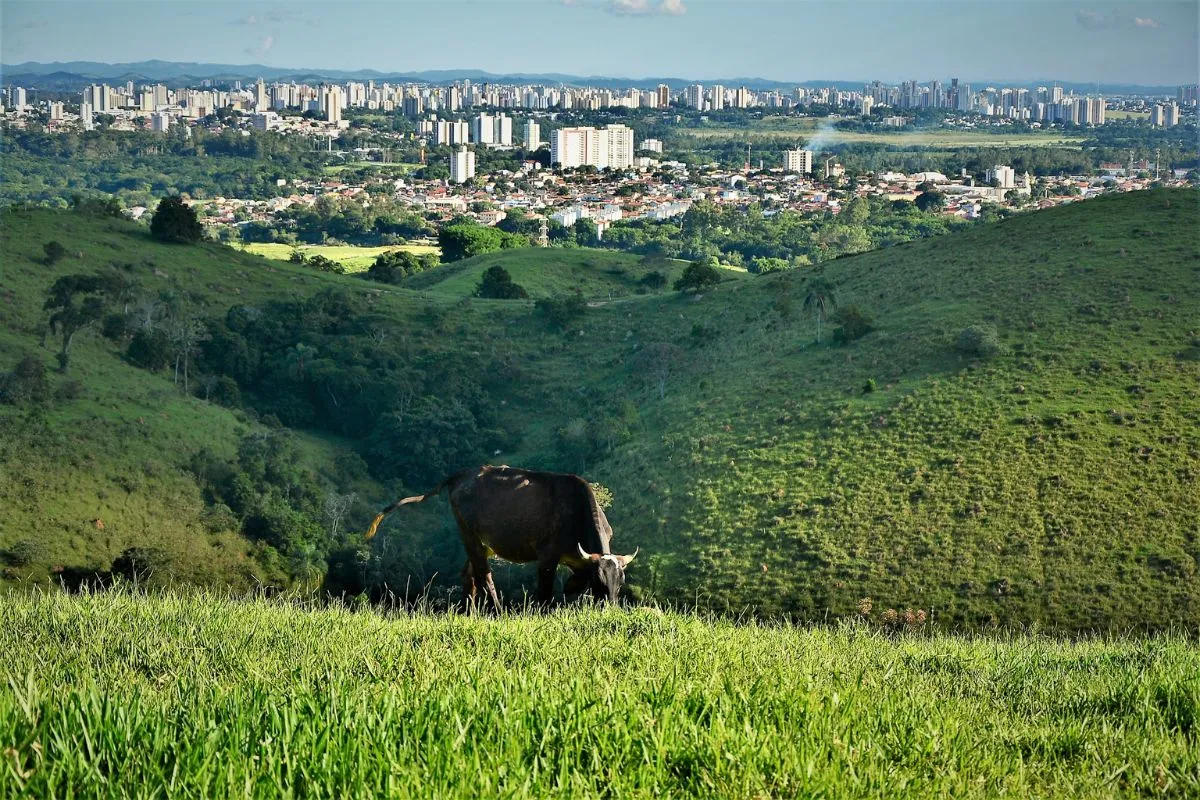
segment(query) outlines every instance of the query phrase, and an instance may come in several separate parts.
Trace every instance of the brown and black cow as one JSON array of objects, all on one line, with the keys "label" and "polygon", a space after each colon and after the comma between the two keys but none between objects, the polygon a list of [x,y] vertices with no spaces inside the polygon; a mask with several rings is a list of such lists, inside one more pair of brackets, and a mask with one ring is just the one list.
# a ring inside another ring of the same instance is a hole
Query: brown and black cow
[{"label": "brown and black cow", "polygon": [[513,563],[538,563],[538,601],[546,605],[553,599],[556,570],[560,564],[573,571],[563,590],[569,596],[589,588],[596,600],[615,602],[625,579],[625,570],[637,554],[619,556],[610,552],[611,528],[587,480],[575,475],[487,465],[450,476],[426,494],[400,499],[377,514],[365,537],[372,539],[385,516],[401,506],[424,501],[446,490],[468,558],[463,573],[465,601],[470,604],[481,589],[496,608],[500,605],[487,559],[493,555]]}]

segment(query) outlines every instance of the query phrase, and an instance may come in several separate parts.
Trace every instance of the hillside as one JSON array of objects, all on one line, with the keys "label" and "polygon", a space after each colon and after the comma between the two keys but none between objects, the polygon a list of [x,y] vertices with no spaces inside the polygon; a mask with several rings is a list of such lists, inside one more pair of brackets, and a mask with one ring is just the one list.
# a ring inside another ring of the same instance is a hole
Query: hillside
[{"label": "hillside", "polygon": [[426,614],[398,615],[175,595],[143,597],[114,593],[72,597],[50,594],[5,597],[0,609],[0,718],[6,749],[0,796],[107,797],[111,795],[572,798],[576,797],[1093,798],[1142,796],[1193,797],[1200,791],[1200,751],[1194,746],[1200,699],[1200,652],[1187,637],[1050,639],[1031,635],[992,638],[915,634],[886,635],[855,625],[814,629],[729,623],[644,608],[626,612],[585,609],[491,619]]},{"label": "hillside", "polygon": [[[0,406],[5,433],[0,551],[36,534],[54,556],[8,570],[10,579],[41,575],[53,564],[98,568],[124,545],[174,529],[184,564],[198,544],[227,555],[248,548],[227,531],[197,535],[212,490],[185,468],[202,444],[227,452],[266,414],[300,430],[304,452],[319,480],[349,489],[332,465],[351,447],[363,456],[377,480],[358,475],[345,530],[362,526],[372,510],[403,491],[424,490],[455,463],[487,460],[580,472],[612,489],[616,549],[643,548],[630,577],[635,595],[719,608],[818,618],[921,607],[945,625],[1032,623],[1063,629],[1195,626],[1200,622],[1200,245],[1196,193],[1156,191],[1107,197],[828,263],[821,268],[725,283],[702,296],[633,295],[589,310],[562,329],[523,301],[480,301],[461,297],[485,267],[462,262],[455,277],[410,291],[245,256],[218,246],[163,248],[128,223],[46,212],[4,217],[2,369],[26,349],[53,365],[52,350],[38,350],[44,291],[55,276],[127,262],[145,292],[184,294],[233,345],[247,345],[222,323],[230,307],[286,298],[307,322],[295,327],[253,327],[270,341],[242,387],[242,411],[178,395],[168,375],[136,369],[95,332],[78,336],[72,377],[83,383],[82,397],[57,401],[39,417],[47,432],[27,437],[26,411]],[[461,556],[444,500],[392,518],[360,566],[363,580],[440,591],[454,584]],[[832,342],[830,321],[819,345],[804,300],[819,279],[833,285],[839,307],[855,305],[873,320],[874,332],[845,345]],[[503,252],[513,278],[534,292],[557,294],[583,280],[560,281],[563,253],[599,259],[591,250]],[[432,399],[416,418],[395,413],[405,385]],[[43,242],[61,239],[73,254],[50,269],[40,261]],[[121,541],[105,544],[90,523],[99,516],[122,532]],[[957,345],[964,328],[981,327],[974,354]],[[203,369],[235,369],[221,352],[208,352]],[[509,590],[530,577],[524,569],[500,570]],[[212,558],[203,569],[219,576],[228,567]],[[343,529],[339,547],[358,546]]]},{"label": "hillside", "polygon": [[[645,259],[628,253],[587,248],[561,249],[534,248],[503,251],[473,257],[439,267],[408,279],[404,284],[406,288],[462,297],[473,295],[484,272],[495,265],[507,269],[515,282],[526,290],[533,299],[563,295],[578,289],[585,297],[596,299],[627,296],[646,291],[646,287],[639,283],[649,272],[660,271],[667,280],[668,287],[679,277],[687,263],[668,259]],[[730,277],[744,274],[728,270]]]}]

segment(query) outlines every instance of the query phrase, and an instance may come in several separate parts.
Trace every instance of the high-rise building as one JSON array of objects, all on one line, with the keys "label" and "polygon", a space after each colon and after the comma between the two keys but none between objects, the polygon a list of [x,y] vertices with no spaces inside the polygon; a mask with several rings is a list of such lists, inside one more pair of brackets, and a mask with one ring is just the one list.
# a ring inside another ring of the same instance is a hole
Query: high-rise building
[{"label": "high-rise building", "polygon": [[483,145],[495,144],[495,119],[492,115],[486,114],[479,114],[472,122],[471,138],[473,142]]},{"label": "high-rise building", "polygon": [[685,93],[686,104],[691,108],[703,110],[704,105],[704,87],[700,84],[695,84],[688,87]]},{"label": "high-rise building", "polygon": [[525,149],[529,151],[533,151],[539,148],[541,144],[540,135],[540,127],[539,123],[531,119],[525,122],[523,143]]},{"label": "high-rise building", "polygon": [[404,97],[402,105],[403,114],[408,117],[413,118],[419,117],[424,111],[424,105],[423,98],[419,95],[409,95]]},{"label": "high-rise building", "polygon": [[8,94],[9,106],[19,113],[24,111],[27,104],[27,95],[26,91],[23,87],[15,86],[10,86]]},{"label": "high-rise building", "polygon": [[157,112],[150,115],[151,125],[152,131],[159,132],[166,132],[169,130],[171,119],[170,115],[164,112]]},{"label": "high-rise building", "polygon": [[741,109],[749,108],[753,101],[752,94],[747,87],[743,86],[737,89],[734,93],[734,107]]},{"label": "high-rise building", "polygon": [[633,165],[634,131],[626,126],[617,124],[600,129],[588,127],[561,128],[551,133],[551,162],[565,169],[583,166],[591,166],[601,170],[605,168],[624,169]]},{"label": "high-rise building", "polygon": [[671,94],[670,87],[665,84],[659,84],[656,90],[658,107],[663,108],[669,107],[671,98]]},{"label": "high-rise building", "polygon": [[1180,105],[1189,106],[1196,106],[1198,103],[1198,96],[1200,96],[1200,85],[1196,84],[1191,84],[1178,87],[1177,92],[1177,101]]},{"label": "high-rise building", "polygon": [[80,125],[85,130],[91,130],[94,124],[93,119],[93,107],[89,102],[83,102],[80,107]]},{"label": "high-rise building", "polygon": [[994,182],[997,188],[1004,189],[1010,189],[1015,187],[1015,171],[1011,166],[997,165],[986,172],[986,179],[990,182]]},{"label": "high-rise building", "polygon": [[453,121],[441,120],[436,122],[434,133],[434,143],[438,145],[451,145],[466,144],[469,140],[470,127],[466,121]]},{"label": "high-rise building", "polygon": [[334,85],[325,88],[322,94],[322,104],[326,121],[332,123],[337,123],[341,121],[342,117],[342,110],[345,96],[342,87]]},{"label": "high-rise building", "polygon": [[639,150],[662,153],[663,149],[663,144],[662,140],[650,138],[651,139],[643,139],[640,144]]},{"label": "high-rise building", "polygon": [[49,119],[52,121],[61,121],[64,115],[63,102],[50,102],[48,105],[48,109]]},{"label": "high-rise building", "polygon": [[256,81],[255,88],[255,107],[257,111],[266,111],[269,107],[269,100],[266,85],[261,77]]},{"label": "high-rise building", "polygon": [[869,95],[863,95],[860,100],[859,105],[860,106],[859,111],[862,116],[870,116],[874,102],[872,97]]},{"label": "high-rise building", "polygon": [[810,174],[812,170],[813,152],[809,150],[798,150],[784,150],[783,163],[783,170],[803,174]]},{"label": "high-rise building", "polygon": [[710,92],[710,108],[713,110],[723,110],[725,103],[725,91],[724,87],[718,84],[711,87]]},{"label": "high-rise building", "polygon": [[476,173],[475,153],[464,145],[460,145],[458,149],[450,155],[450,181],[461,184],[474,177]]}]

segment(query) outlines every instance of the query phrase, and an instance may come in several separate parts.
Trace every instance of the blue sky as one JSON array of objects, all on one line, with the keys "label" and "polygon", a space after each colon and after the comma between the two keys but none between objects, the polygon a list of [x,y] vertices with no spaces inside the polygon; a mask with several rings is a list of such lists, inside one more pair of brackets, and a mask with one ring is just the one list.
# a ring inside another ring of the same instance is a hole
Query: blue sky
[{"label": "blue sky", "polygon": [[389,2],[199,2],[184,0],[39,0],[35,2],[0,0],[0,56],[4,62],[87,60],[117,62],[153,59],[318,68],[411,71],[425,69],[482,69],[494,72],[553,72],[621,77],[665,76],[704,79],[750,76],[792,81],[823,79],[899,81],[959,76],[967,80],[1056,80],[1167,84],[1197,81],[1198,4],[1194,2],[1075,2],[1071,0],[955,0],[948,2],[829,0],[396,0]]}]

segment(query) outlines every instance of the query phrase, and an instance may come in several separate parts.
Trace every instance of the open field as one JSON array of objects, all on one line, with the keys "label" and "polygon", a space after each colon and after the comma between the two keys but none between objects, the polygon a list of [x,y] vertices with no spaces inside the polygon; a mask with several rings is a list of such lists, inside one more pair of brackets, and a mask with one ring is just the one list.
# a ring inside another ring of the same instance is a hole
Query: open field
[{"label": "open field", "polygon": [[1105,114],[1106,118],[1115,119],[1149,119],[1150,115],[1149,111],[1106,110]]},{"label": "open field", "polygon": [[[432,245],[407,244],[375,247],[363,247],[343,245],[299,245],[298,248],[307,256],[321,255],[345,265],[348,272],[358,272],[367,270],[379,255],[385,252],[400,250],[411,252],[418,255],[429,253],[439,254],[439,247]],[[238,246],[244,251],[271,259],[287,261],[295,247],[290,245],[277,243],[246,243]]]},{"label": "open field", "polygon": [[407,174],[421,168],[422,164],[401,162],[389,163],[374,161],[357,161],[324,166],[323,170],[325,174],[333,175],[350,170],[367,169],[373,169],[385,174]]},{"label": "open field", "polygon": [[[822,140],[829,146],[842,143],[872,143],[913,147],[1006,147],[1029,146],[1072,146],[1084,141],[1085,136],[1065,135],[1060,132],[1032,133],[1006,133],[1003,128],[992,130],[938,129],[904,132],[873,131],[869,132],[845,131],[829,128],[822,133]],[[673,130],[674,137],[703,141],[722,140],[745,141],[785,141],[802,143],[817,134],[818,120],[811,118],[770,118],[744,126],[730,126],[711,124],[696,128],[679,127]]]},{"label": "open field", "polygon": [[834,629],[742,625],[644,609],[573,610],[497,619],[434,615],[394,616],[197,596],[68,595],[51,593],[5,596],[0,606],[0,722],[0,796],[60,797],[157,796],[483,797],[924,798],[1195,796],[1200,792],[1200,650],[1193,639],[1174,636],[1063,641],[1021,634],[984,638],[879,632],[857,623]]},{"label": "open field", "polygon": [[[688,262],[666,259],[648,261],[639,256],[619,251],[584,248],[521,248],[482,255],[438,267],[413,277],[404,283],[404,288],[465,297],[473,294],[484,272],[494,266],[501,266],[534,298],[562,295],[578,290],[587,298],[606,299],[637,294],[640,280],[653,271],[659,271],[666,277],[669,287],[681,274]],[[729,277],[744,277],[746,272],[729,270]]]},{"label": "open field", "polygon": [[[174,581],[253,585],[261,566],[283,560],[266,543],[238,536],[242,520],[212,506],[191,465],[202,448],[231,458],[247,436],[265,436],[268,413],[296,419],[321,485],[358,495],[338,538],[316,539],[318,546],[347,551],[392,587],[419,586],[453,600],[463,555],[444,498],[392,515],[368,548],[359,533],[382,504],[432,487],[454,463],[403,482],[369,477],[393,448],[373,446],[372,431],[314,437],[305,426],[330,416],[325,379],[344,387],[337,400],[370,426],[409,379],[440,408],[465,395],[490,409],[485,432],[462,422],[459,458],[579,473],[611,489],[615,549],[643,548],[628,577],[631,596],[775,618],[852,618],[867,597],[878,611],[926,608],[943,628],[991,630],[998,625],[1037,625],[1058,631],[1196,629],[1200,621],[1200,345],[1195,322],[1200,300],[1200,193],[1159,190],[1102,197],[781,274],[727,281],[700,296],[664,291],[591,306],[564,331],[529,301],[476,300],[464,296],[478,276],[434,270],[429,287],[393,287],[259,258],[211,242],[185,248],[156,243],[136,224],[63,212],[12,210],[1,225],[0,370],[8,372],[24,353],[53,371],[55,341],[42,345],[45,291],[58,276],[118,268],[138,285],[135,300],[182,297],[222,345],[194,367],[215,371],[235,345],[248,353],[242,403],[224,407],[176,389],[169,368],[153,372],[132,365],[122,343],[91,330],[76,337],[70,374],[46,376],[58,398],[39,406],[0,405],[0,574],[12,586],[44,581],[58,569],[104,572],[128,546],[164,549]],[[533,290],[555,294],[578,285],[598,300],[650,267],[639,261],[612,264],[588,251],[502,252]],[[832,318],[816,343],[815,319],[803,304],[818,276],[835,287],[838,307],[858,306],[875,330],[845,345],[831,341]],[[242,334],[228,328],[231,309],[250,305],[267,313],[281,304],[291,319],[316,319],[310,327]],[[531,583],[530,569],[497,566],[498,581],[509,598]],[[662,382],[652,384],[647,349],[668,358]],[[960,344],[972,332],[985,332],[995,345],[985,353]],[[54,238],[70,255],[47,266],[41,246]],[[360,467],[349,485],[336,468],[347,459]],[[595,268],[562,269],[569,258],[595,260]],[[458,288],[436,285],[457,274]]]}]

